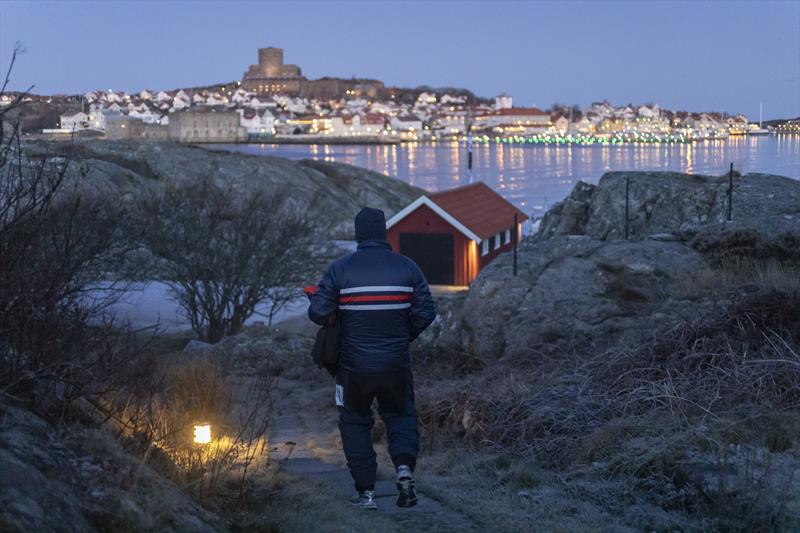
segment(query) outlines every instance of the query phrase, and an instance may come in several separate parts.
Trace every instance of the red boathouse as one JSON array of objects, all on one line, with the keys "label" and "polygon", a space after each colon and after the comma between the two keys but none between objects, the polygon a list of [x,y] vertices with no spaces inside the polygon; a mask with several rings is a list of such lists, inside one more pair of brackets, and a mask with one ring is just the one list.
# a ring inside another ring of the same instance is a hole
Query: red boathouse
[{"label": "red boathouse", "polygon": [[[413,259],[420,267],[430,284],[451,285],[468,285],[477,276],[478,272],[501,253],[512,249],[512,239],[515,234],[519,239],[521,223],[528,219],[525,214],[481,181],[473,184],[422,196],[400,211],[387,222],[388,240],[394,250]],[[517,227],[515,232],[514,223],[515,213],[517,217]]]}]

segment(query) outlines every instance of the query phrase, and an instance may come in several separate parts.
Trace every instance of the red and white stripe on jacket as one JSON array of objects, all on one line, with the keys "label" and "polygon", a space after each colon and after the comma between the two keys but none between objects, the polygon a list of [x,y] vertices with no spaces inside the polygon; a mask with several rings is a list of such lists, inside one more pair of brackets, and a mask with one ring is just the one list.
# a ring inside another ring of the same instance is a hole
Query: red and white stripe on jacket
[{"label": "red and white stripe on jacket", "polygon": [[361,311],[371,311],[388,310],[410,308],[413,288],[408,286],[364,286],[340,289],[338,302],[340,310]]}]

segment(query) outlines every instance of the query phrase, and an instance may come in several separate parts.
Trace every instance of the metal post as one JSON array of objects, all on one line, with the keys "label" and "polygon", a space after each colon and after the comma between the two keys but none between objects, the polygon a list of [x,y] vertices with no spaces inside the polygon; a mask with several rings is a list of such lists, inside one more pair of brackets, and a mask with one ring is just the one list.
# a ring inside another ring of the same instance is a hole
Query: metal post
[{"label": "metal post", "polygon": [[730,221],[732,220],[732,203],[733,181],[733,162],[730,163],[729,178],[728,196],[727,215],[727,220]]},{"label": "metal post", "polygon": [[467,138],[468,163],[468,177],[470,185],[473,181],[473,169],[472,171],[473,163],[473,141],[472,132],[470,127]]},{"label": "metal post", "polygon": [[630,178],[626,177],[625,184],[625,217],[624,232],[626,241],[629,237],[629,186]]},{"label": "metal post", "polygon": [[516,278],[517,274],[517,251],[518,229],[518,216],[515,211],[514,218],[514,222],[512,234],[513,234],[513,274]]}]

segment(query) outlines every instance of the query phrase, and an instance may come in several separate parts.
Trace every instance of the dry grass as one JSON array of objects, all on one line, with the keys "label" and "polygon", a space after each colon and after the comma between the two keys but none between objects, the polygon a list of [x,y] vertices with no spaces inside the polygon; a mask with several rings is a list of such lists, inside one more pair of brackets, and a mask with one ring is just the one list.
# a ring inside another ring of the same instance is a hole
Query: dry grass
[{"label": "dry grass", "polygon": [[425,383],[418,393],[425,444],[435,452],[451,441],[464,441],[481,450],[512,454],[516,461],[531,457],[541,466],[569,471],[590,467],[594,474],[625,481],[632,495],[689,521],[675,527],[728,531],[787,530],[800,525],[800,486],[787,473],[797,468],[795,453],[800,447],[800,280],[796,266],[778,262],[754,262],[748,259],[696,277],[682,286],[685,293],[699,298],[710,295],[726,301],[726,306],[685,323],[668,325],[653,334],[651,341],[590,356],[583,354],[537,355],[536,361],[508,358],[482,372],[444,383]]},{"label": "dry grass", "polygon": [[742,287],[767,288],[790,294],[800,291],[800,263],[784,260],[756,260],[752,258],[733,258],[714,268],[708,268],[694,273],[689,277],[683,278],[672,285],[664,288],[664,295],[680,298],[693,298],[705,295],[717,295],[739,291]]}]

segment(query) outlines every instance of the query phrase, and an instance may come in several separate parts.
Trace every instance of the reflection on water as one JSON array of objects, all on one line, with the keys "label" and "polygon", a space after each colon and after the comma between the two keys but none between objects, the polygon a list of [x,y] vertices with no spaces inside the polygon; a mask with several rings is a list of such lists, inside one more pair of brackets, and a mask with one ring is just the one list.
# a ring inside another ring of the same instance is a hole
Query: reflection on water
[{"label": "reflection on water", "polygon": [[[620,146],[587,145],[476,144],[474,149],[473,168],[474,179],[484,181],[505,197],[529,212],[536,208],[546,207],[567,195],[578,180],[596,183],[602,173],[612,170],[666,170],[717,175],[727,172],[731,161],[741,173],[758,172],[778,174],[800,179],[800,136],[781,135],[764,137],[733,137],[726,141],[663,145],[635,144]],[[260,155],[272,155],[295,159],[308,158],[347,163],[364,167],[393,176],[430,191],[442,190],[467,183],[467,157],[465,144],[450,142],[427,144],[412,143],[395,145],[217,145],[222,149]]]}]

